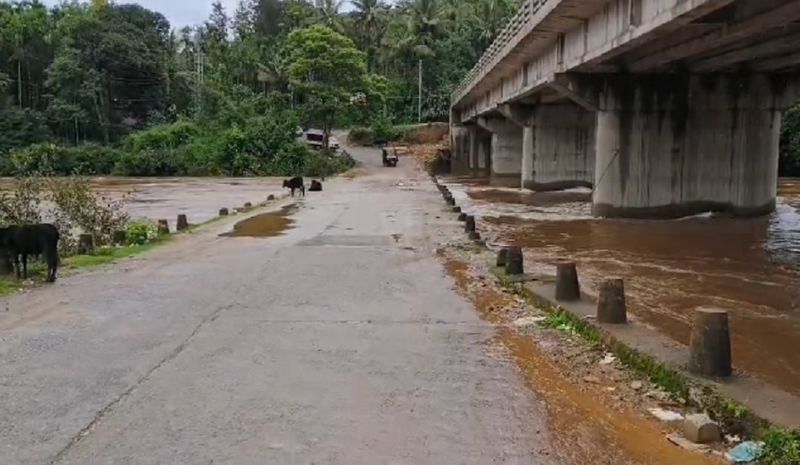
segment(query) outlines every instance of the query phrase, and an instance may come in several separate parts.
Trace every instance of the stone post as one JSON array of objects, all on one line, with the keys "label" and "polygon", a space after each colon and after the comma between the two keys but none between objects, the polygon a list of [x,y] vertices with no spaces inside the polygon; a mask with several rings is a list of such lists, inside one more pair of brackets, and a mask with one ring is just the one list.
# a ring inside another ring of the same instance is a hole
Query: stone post
[{"label": "stone post", "polygon": [[499,267],[505,267],[506,265],[508,254],[508,248],[503,248],[498,252],[496,262],[496,266]]},{"label": "stone post", "polygon": [[179,231],[183,231],[189,228],[188,220],[186,215],[184,214],[179,214],[177,218],[176,226],[176,230]]},{"label": "stone post", "polygon": [[507,275],[520,275],[524,274],[524,261],[522,249],[519,247],[509,247],[507,250],[507,254],[505,266],[505,270]]},{"label": "stone post", "polygon": [[690,341],[690,353],[689,370],[696,374],[712,377],[729,377],[732,373],[732,363],[728,312],[721,309],[702,307],[695,311]]},{"label": "stone post", "polygon": [[599,323],[616,324],[623,324],[627,323],[626,305],[624,291],[624,283],[623,279],[617,278],[612,278],[601,283],[599,287],[599,297],[597,311],[597,319]]},{"label": "stone post", "polygon": [[127,234],[125,230],[118,230],[113,232],[112,237],[112,244],[117,245],[124,245],[127,241]]},{"label": "stone post", "polygon": [[575,301],[580,300],[580,292],[578,276],[575,263],[573,262],[562,262],[557,264],[556,299],[560,301]]},{"label": "stone post", "polygon": [[219,216],[228,216],[229,214],[229,210],[226,208],[221,208],[219,211]]},{"label": "stone post", "polygon": [[170,230],[169,228],[168,221],[165,219],[161,219],[159,220],[158,221],[158,234],[161,235],[163,234],[166,235],[170,234]]},{"label": "stone post", "polygon": [[78,254],[83,255],[90,255],[94,253],[95,247],[94,238],[92,234],[80,234],[78,241]]}]

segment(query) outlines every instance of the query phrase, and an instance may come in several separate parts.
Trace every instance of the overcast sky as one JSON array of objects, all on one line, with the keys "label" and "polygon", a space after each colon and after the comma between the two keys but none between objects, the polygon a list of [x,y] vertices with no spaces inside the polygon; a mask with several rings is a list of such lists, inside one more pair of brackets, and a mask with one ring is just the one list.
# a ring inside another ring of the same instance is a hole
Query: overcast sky
[{"label": "overcast sky", "polygon": [[[173,27],[179,28],[188,25],[193,25],[201,23],[207,19],[211,11],[211,4],[214,0],[117,0],[116,3],[137,3],[151,10],[157,11],[165,15]],[[220,0],[231,17],[238,3],[238,0]],[[60,0],[43,0],[43,3],[50,5],[59,4]],[[350,1],[345,1],[345,9],[350,9]]]}]

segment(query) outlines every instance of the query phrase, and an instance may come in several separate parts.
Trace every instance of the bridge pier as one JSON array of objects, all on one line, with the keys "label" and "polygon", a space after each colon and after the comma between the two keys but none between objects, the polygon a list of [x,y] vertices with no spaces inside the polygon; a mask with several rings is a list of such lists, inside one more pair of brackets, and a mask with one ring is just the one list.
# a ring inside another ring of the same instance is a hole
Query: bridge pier
[{"label": "bridge pier", "polygon": [[533,154],[533,173],[523,186],[536,191],[543,191],[567,189],[577,187],[592,187],[594,180],[595,156],[595,113],[574,105],[573,103],[539,105],[535,107],[534,117]]},{"label": "bridge pier", "polygon": [[785,78],[760,75],[671,75],[592,76],[592,82],[587,82],[601,109],[597,115],[595,185],[593,200],[594,216],[668,218],[685,216],[708,211],[725,212],[740,216],[755,216],[773,212],[776,201],[781,112],[794,101]]},{"label": "bridge pier", "polygon": [[478,125],[491,133],[490,172],[492,178],[520,178],[521,174],[522,151],[523,147],[523,136],[521,128],[513,122],[503,118],[478,118]]}]

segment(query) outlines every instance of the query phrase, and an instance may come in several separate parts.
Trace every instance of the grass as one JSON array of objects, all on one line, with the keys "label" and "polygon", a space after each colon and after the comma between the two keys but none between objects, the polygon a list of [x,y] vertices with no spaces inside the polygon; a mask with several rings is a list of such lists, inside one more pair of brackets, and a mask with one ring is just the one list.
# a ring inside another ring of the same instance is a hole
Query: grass
[{"label": "grass", "polygon": [[762,439],[765,444],[764,450],[759,462],[763,465],[800,465],[800,431],[786,429],[783,428],[771,427],[763,434]]},{"label": "grass", "polygon": [[607,350],[616,356],[624,367],[648,379],[655,385],[661,388],[676,398],[689,402],[689,382],[683,375],[650,356],[639,352],[625,345],[607,337],[596,327],[586,320],[571,313],[560,306],[556,306],[526,289],[522,284],[512,283],[505,278],[504,273],[496,268],[495,273],[499,278],[502,285],[524,299],[531,305],[544,311],[548,315],[541,324],[545,327],[558,330],[577,335],[596,348]]},{"label": "grass", "polygon": [[607,350],[615,355],[623,367],[649,379],[653,383],[688,404],[701,403],[695,406],[704,409],[720,424],[724,431],[741,435],[745,438],[760,438],[765,444],[764,450],[759,462],[762,465],[800,465],[800,431],[772,426],[741,404],[721,396],[712,389],[707,387],[701,399],[692,399],[689,395],[690,382],[686,377],[650,356],[641,353],[617,341],[604,337],[600,330],[587,321],[574,315],[561,307],[555,305],[530,291],[520,284],[509,282],[500,268],[494,270],[502,285],[524,299],[532,306],[540,309],[547,314],[541,326],[580,336],[595,348]]}]

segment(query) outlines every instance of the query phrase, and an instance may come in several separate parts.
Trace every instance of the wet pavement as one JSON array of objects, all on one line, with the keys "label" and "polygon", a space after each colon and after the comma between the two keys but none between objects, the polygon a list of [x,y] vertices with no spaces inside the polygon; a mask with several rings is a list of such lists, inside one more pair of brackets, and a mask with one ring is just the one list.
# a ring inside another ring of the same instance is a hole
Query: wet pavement
[{"label": "wet pavement", "polygon": [[[205,464],[255,465],[270,464],[370,465],[381,464],[553,464],[544,401],[527,388],[512,358],[491,350],[496,332],[455,289],[432,251],[442,239],[460,233],[458,222],[442,218],[440,197],[427,177],[401,168],[327,182],[323,193],[296,200],[298,209],[256,220],[256,234],[282,232],[271,237],[219,237],[264,212],[256,211],[222,219],[119,265],[66,277],[54,285],[1,299],[0,324],[0,461],[3,465],[86,464],[186,465]],[[291,227],[276,218],[293,220]]]},{"label": "wet pavement", "polygon": [[598,282],[606,277],[624,277],[629,309],[635,316],[656,327],[682,343],[688,343],[692,310],[699,306],[713,306],[730,310],[735,367],[794,393],[800,393],[800,356],[797,352],[797,340],[800,335],[800,212],[800,180],[781,179],[779,204],[776,213],[766,218],[746,219],[707,215],[668,221],[597,219],[591,217],[591,192],[587,189],[547,193],[520,192],[517,188],[490,186],[486,178],[455,177],[451,181],[451,189],[463,208],[480,216],[479,225],[495,243],[519,245],[524,248],[527,269],[532,272],[552,273],[556,260],[569,259],[577,262],[584,292],[594,297]]}]

